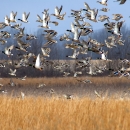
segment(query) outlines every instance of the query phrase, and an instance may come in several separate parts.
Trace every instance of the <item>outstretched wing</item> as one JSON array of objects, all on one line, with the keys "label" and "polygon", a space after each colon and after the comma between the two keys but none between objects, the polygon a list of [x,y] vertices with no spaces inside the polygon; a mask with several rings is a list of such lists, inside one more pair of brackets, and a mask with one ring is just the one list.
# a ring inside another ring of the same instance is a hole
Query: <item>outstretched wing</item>
[{"label": "outstretched wing", "polygon": [[58,9],[59,13],[60,14],[63,7],[62,4],[59,10]]},{"label": "outstretched wing", "polygon": [[57,6],[55,8],[55,15],[59,15],[59,10]]},{"label": "outstretched wing", "polygon": [[37,17],[39,20],[42,20],[40,16],[38,14]]},{"label": "outstretched wing", "polygon": [[8,49],[10,52],[14,47],[14,45],[11,45]]},{"label": "outstretched wing", "polygon": [[88,9],[86,10],[91,10],[89,6],[86,2],[84,2],[84,6]]},{"label": "outstretched wing", "polygon": [[30,12],[29,12],[26,17],[27,20],[30,14]]},{"label": "outstretched wing", "polygon": [[124,4],[126,1],[127,0],[121,0],[120,4]]}]

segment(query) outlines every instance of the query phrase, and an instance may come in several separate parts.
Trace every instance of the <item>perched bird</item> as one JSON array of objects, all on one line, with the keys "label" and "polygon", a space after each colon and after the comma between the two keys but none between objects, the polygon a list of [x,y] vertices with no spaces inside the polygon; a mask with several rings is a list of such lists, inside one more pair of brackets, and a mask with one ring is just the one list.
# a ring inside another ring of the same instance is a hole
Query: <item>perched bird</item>
[{"label": "perched bird", "polygon": [[33,66],[37,69],[42,70],[43,69],[41,65],[41,62],[40,55],[39,53],[36,59],[35,66]]}]

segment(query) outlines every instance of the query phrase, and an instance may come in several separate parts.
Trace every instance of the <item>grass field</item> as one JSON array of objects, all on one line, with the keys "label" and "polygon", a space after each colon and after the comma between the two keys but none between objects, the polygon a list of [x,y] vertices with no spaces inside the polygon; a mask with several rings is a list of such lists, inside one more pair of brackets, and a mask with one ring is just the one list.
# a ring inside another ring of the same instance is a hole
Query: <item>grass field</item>
[{"label": "grass field", "polygon": [[0,130],[129,130],[130,126],[130,101],[128,100],[108,99],[97,99],[93,100],[89,98],[82,98],[80,99],[76,98],[72,100],[69,100],[61,98],[60,99],[55,97],[50,98],[36,97],[38,98],[32,97],[26,97],[25,99],[9,97],[0,97]]},{"label": "grass field", "polygon": [[[52,88],[55,92],[55,95],[62,96],[60,95],[67,94],[72,94],[79,97],[84,97],[88,96],[94,98],[92,97],[96,97],[94,93],[95,90],[104,96],[108,96],[108,97],[112,96],[112,97],[117,95],[119,97],[130,97],[130,79],[125,78],[111,77],[87,77],[87,78],[93,82],[91,83],[86,83],[78,82],[75,78],[71,77],[63,78],[49,78],[43,77],[45,78],[28,78],[24,81],[18,80],[20,79],[13,78],[13,80],[16,85],[16,86],[9,86],[10,78],[4,78],[0,80],[0,83],[4,85],[3,86],[1,89],[2,90],[7,90],[7,95],[19,96],[21,91],[25,93],[26,96],[50,96],[50,94],[48,93]],[[38,85],[43,83],[47,85],[45,86],[44,86],[38,89]],[[86,79],[85,77],[78,77],[78,79]],[[0,91],[0,95],[4,95],[1,93]]]},{"label": "grass field", "polygon": [[[7,93],[0,92],[0,130],[129,130],[130,126],[130,80],[126,78],[110,77],[86,77],[92,81],[92,84],[87,84],[78,82],[75,78],[71,77],[67,78],[27,78],[26,81],[22,81],[13,77],[13,80],[16,84],[16,86],[9,86],[10,79],[8,78],[1,79],[0,83],[4,85],[0,90],[7,90]],[[74,98],[69,100],[64,98],[62,94],[73,94]],[[36,87],[40,84],[45,82],[46,86],[39,88]],[[55,93],[50,95],[49,91],[50,89],[54,89]],[[100,98],[94,93],[95,89],[101,96]],[[21,91],[26,95],[23,99],[21,96]],[[85,79],[85,77],[80,77],[80,79]]]}]

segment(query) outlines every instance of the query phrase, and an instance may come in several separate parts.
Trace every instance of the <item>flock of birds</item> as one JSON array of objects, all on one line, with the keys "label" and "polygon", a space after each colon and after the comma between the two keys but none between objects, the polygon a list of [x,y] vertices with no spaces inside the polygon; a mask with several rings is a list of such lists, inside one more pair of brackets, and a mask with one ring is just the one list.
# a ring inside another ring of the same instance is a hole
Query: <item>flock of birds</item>
[{"label": "flock of birds", "polygon": [[[106,15],[99,15],[97,20],[98,11],[108,12],[110,9],[104,7],[100,10],[89,7],[88,3],[84,2],[84,9],[76,10],[71,9],[71,14],[69,17],[74,17],[74,22],[71,23],[71,29],[67,29],[63,36],[60,37],[59,41],[71,41],[71,43],[67,43],[65,46],[66,49],[73,49],[73,55],[67,55],[68,59],[74,59],[76,62],[76,69],[81,71],[74,71],[73,76],[78,82],[89,83],[93,83],[88,79],[83,80],[76,78],[82,74],[82,70],[88,68],[89,70],[87,73],[91,75],[97,75],[98,73],[102,73],[106,70],[112,70],[112,68],[107,68],[107,65],[101,66],[94,66],[93,68],[91,62],[92,58],[86,55],[89,52],[94,53],[102,55],[101,56],[100,60],[106,61],[112,61],[107,58],[108,51],[103,50],[103,48],[110,48],[116,47],[119,45],[123,46],[125,41],[121,39],[123,35],[121,32],[121,28],[125,20],[120,20],[124,17],[120,14],[113,14],[113,18],[114,22],[111,22],[109,17]],[[42,12],[43,16],[37,15],[37,22],[42,23],[37,27],[43,28],[44,33],[43,36],[47,41],[41,49],[41,54],[36,55],[33,53],[27,51],[32,45],[28,42],[33,40],[37,40],[37,36],[30,34],[24,34],[25,27],[22,27],[22,23],[29,23],[28,18],[29,20],[30,11],[29,13],[23,12],[21,20],[20,18],[16,20],[17,12],[11,12],[9,17],[6,15],[4,19],[6,21],[0,23],[0,29],[3,29],[8,26],[18,31],[18,33],[14,34],[14,38],[17,42],[17,46],[13,45],[6,47],[7,39],[12,37],[11,33],[4,31],[0,31],[0,43],[6,48],[1,52],[9,57],[13,56],[12,52],[13,48],[17,50],[19,59],[18,62],[14,63],[1,62],[0,67],[4,67],[8,64],[12,64],[14,70],[10,69],[8,74],[12,76],[16,76],[16,72],[18,68],[24,67],[28,67],[30,66],[41,71],[44,70],[44,66],[51,64],[53,64],[54,68],[62,72],[64,77],[66,77],[71,74],[68,72],[63,72],[62,69],[70,66],[66,63],[61,63],[57,65],[52,61],[46,60],[50,55],[51,50],[49,46],[55,45],[58,41],[54,39],[57,35],[57,31],[50,29],[49,25],[52,24],[58,26],[60,20],[64,20],[66,12],[61,13],[63,6],[59,7],[55,6],[55,14],[49,14],[49,9],[46,9]],[[92,25],[88,22],[84,21],[86,20],[96,22],[100,21],[101,22],[108,21],[104,24],[104,28],[111,34],[102,44],[95,39],[91,39],[90,35],[93,31]],[[112,71],[112,75],[119,75],[119,78],[126,77],[130,78],[130,67],[127,68],[123,67],[119,69]],[[120,64],[124,65],[125,64],[130,65],[130,61],[126,59],[120,61]],[[103,6],[107,6],[108,0],[102,0],[97,2],[103,5]],[[88,58],[78,59],[79,54],[84,54]],[[124,4],[127,0],[117,0],[120,4]],[[15,84],[11,78],[9,85],[14,86]],[[55,17],[57,21],[51,21],[51,17]],[[39,84],[38,88],[45,86],[45,84]],[[26,80],[26,76],[20,78],[20,80]],[[88,40],[83,40],[83,37],[88,37]],[[22,38],[26,38],[26,42],[23,41]],[[30,59],[33,59],[31,63]],[[55,90],[49,90],[53,92]],[[20,95],[24,95],[23,93]],[[20,23],[17,22],[20,21]]]}]

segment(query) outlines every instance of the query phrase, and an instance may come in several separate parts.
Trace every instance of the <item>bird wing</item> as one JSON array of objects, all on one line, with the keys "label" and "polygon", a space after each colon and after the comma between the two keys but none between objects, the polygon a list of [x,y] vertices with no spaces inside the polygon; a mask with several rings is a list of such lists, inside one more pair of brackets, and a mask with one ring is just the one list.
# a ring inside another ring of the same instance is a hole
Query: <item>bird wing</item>
[{"label": "bird wing", "polygon": [[12,72],[15,73],[16,73],[16,69]]},{"label": "bird wing", "polygon": [[5,16],[5,24],[9,24],[8,16]]},{"label": "bird wing", "polygon": [[91,10],[89,6],[86,2],[84,2],[84,6],[89,10]]},{"label": "bird wing", "polygon": [[13,71],[10,67],[10,72],[13,73]]},{"label": "bird wing", "polygon": [[58,9],[60,15],[61,12],[63,7],[62,4],[59,10]]},{"label": "bird wing", "polygon": [[13,10],[10,14],[10,20],[14,20],[14,13]]},{"label": "bird wing", "polygon": [[37,17],[39,20],[42,20],[40,16],[38,14]]},{"label": "bird wing", "polygon": [[96,19],[98,12],[98,8],[95,13],[95,17]]},{"label": "bird wing", "polygon": [[57,6],[55,8],[55,15],[59,15],[59,10]]},{"label": "bird wing", "polygon": [[26,15],[26,18],[27,20],[30,14],[30,12]]},{"label": "bird wing", "polygon": [[73,21],[71,24],[71,30],[74,34],[75,30],[75,27]]},{"label": "bird wing", "polygon": [[26,15],[25,11],[22,15],[22,20],[25,21],[26,19]]},{"label": "bird wing", "polygon": [[8,49],[10,52],[14,47],[14,45],[11,45]]},{"label": "bird wing", "polygon": [[41,63],[40,59],[40,55],[39,53],[36,59],[35,66],[36,67],[40,67],[40,61]]},{"label": "bird wing", "polygon": [[120,4],[124,4],[126,1],[127,0],[121,0]]}]

